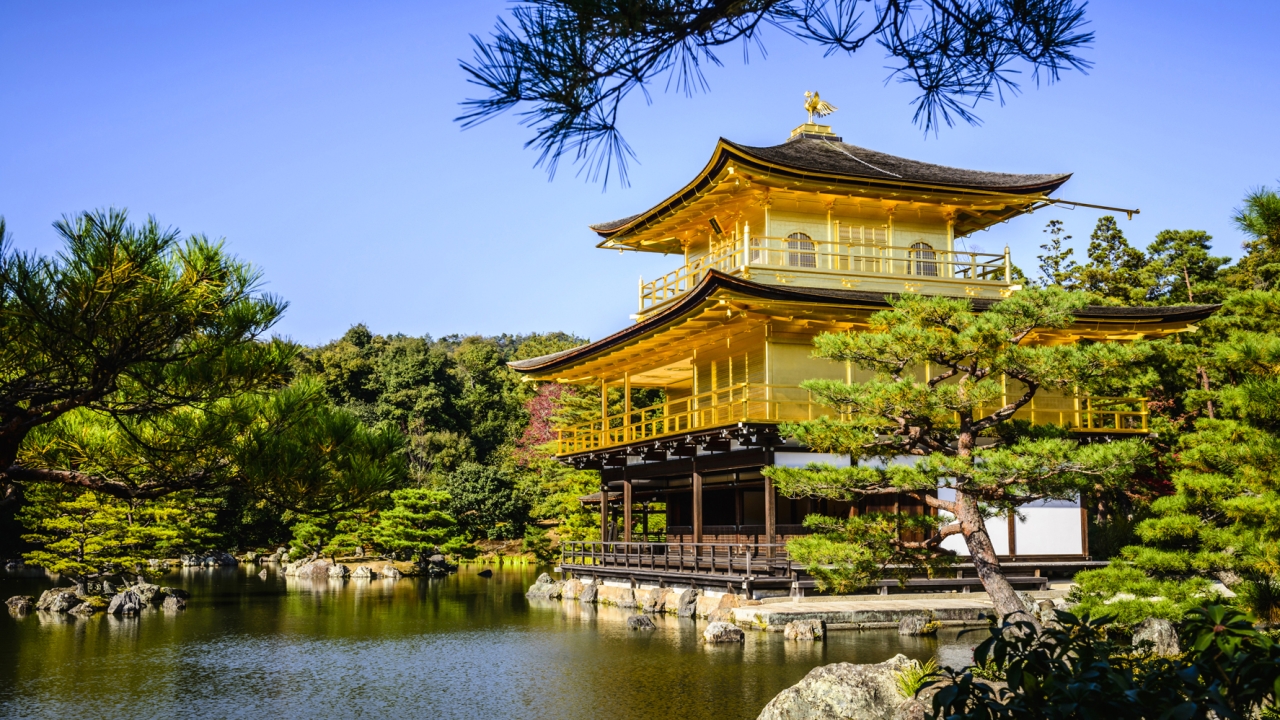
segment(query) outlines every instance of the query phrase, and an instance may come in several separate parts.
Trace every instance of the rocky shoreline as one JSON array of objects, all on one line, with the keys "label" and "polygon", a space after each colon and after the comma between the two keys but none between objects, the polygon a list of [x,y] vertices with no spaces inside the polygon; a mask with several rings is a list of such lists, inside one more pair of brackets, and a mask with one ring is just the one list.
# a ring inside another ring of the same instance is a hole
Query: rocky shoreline
[{"label": "rocky shoreline", "polygon": [[72,615],[86,617],[100,612],[117,616],[134,616],[149,610],[168,612],[177,612],[185,610],[190,594],[185,590],[157,585],[140,581],[133,584],[124,583],[117,587],[109,581],[66,587],[56,587],[45,591],[38,599],[32,596],[15,596],[8,599],[6,605],[11,615],[22,617],[32,612]]}]

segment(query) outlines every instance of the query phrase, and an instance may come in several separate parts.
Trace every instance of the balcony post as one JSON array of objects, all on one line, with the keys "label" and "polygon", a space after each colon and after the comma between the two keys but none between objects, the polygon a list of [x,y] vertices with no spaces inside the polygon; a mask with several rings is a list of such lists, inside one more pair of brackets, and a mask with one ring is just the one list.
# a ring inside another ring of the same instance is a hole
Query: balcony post
[{"label": "balcony post", "polygon": [[623,479],[623,521],[624,525],[623,534],[623,542],[628,543],[632,542],[632,482],[628,479]]},{"label": "balcony post", "polygon": [[1004,280],[1005,284],[1011,284],[1011,260],[1009,247],[1006,245],[1004,249]]},{"label": "balcony post", "polygon": [[602,543],[608,542],[608,494],[609,492],[607,483],[601,482],[601,508],[600,512],[601,538]]},{"label": "balcony post", "polygon": [[[776,527],[776,506],[774,485],[772,479],[766,476],[764,482],[765,541],[767,546],[766,557],[771,558],[775,557]],[[770,465],[773,460],[773,452],[769,449],[766,459]]]},{"label": "balcony post", "polygon": [[644,311],[644,288],[643,275],[639,276],[638,289],[638,311]]},{"label": "balcony post", "polygon": [[743,253],[741,266],[744,270],[749,265],[751,260],[750,253],[750,229],[749,222],[744,222],[742,240],[743,243],[742,248]]},{"label": "balcony post", "polygon": [[703,509],[702,476],[697,470],[695,457],[692,477],[693,533],[693,541],[695,544],[695,554],[697,551],[696,544],[701,543],[703,539]]}]

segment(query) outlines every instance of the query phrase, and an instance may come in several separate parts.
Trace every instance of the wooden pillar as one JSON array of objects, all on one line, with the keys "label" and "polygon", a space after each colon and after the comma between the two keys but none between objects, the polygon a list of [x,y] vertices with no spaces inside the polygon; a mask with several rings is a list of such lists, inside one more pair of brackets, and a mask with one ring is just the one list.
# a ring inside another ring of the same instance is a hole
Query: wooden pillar
[{"label": "wooden pillar", "polygon": [[644,541],[648,542],[648,522],[649,500],[642,503],[641,511],[642,509],[642,533],[644,537]]},{"label": "wooden pillar", "polygon": [[703,499],[702,476],[695,467],[692,477],[692,489],[693,497],[692,501],[693,509],[693,543],[701,543],[703,535]]},{"label": "wooden pillar", "polygon": [[623,480],[623,542],[632,542],[632,484],[630,480]]},{"label": "wooden pillar", "polygon": [[1011,510],[1008,515],[1008,552],[1011,557],[1016,557],[1017,553],[1017,513]]},{"label": "wooden pillar", "polygon": [[[766,476],[764,490],[765,532],[765,541],[768,546],[766,556],[771,558],[775,556],[773,545],[776,541],[776,506],[774,485],[772,479]],[[769,452],[769,460],[772,461],[772,452]]]},{"label": "wooden pillar", "polygon": [[600,522],[601,526],[601,541],[606,543],[609,539],[608,534],[608,483],[602,483],[601,488]]}]

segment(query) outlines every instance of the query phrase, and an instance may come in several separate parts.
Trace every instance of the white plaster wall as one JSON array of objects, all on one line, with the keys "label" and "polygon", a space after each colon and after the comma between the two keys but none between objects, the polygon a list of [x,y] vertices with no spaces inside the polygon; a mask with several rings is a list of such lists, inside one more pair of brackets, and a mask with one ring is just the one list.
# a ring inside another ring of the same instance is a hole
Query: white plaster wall
[{"label": "white plaster wall", "polygon": [[786,467],[804,467],[812,463],[816,463],[847,467],[851,465],[850,455],[844,454],[796,452],[783,452],[779,451],[774,454],[775,465]]},{"label": "white plaster wall", "polygon": [[1079,502],[1073,501],[1057,501],[1049,500],[1024,506],[1020,510],[1021,518],[1017,521],[1016,538],[1017,551],[1019,555],[1084,554]]}]

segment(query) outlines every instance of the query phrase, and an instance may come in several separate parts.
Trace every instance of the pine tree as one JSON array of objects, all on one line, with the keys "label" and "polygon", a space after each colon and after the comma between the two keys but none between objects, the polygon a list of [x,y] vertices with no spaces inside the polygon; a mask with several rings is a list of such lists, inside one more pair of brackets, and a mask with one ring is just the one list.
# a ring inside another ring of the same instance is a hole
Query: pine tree
[{"label": "pine tree", "polygon": [[455,519],[446,510],[450,499],[447,493],[434,490],[412,488],[394,491],[391,496],[395,506],[382,513],[372,535],[376,546],[385,550],[407,554],[417,558],[423,564],[429,556],[438,553],[457,553],[465,547],[466,541]]},{"label": "pine tree", "polygon": [[1078,269],[1077,274],[1079,289],[1120,304],[1140,304],[1146,301],[1151,282],[1145,275],[1147,260],[1143,252],[1131,246],[1120,229],[1113,215],[1100,217],[1091,235],[1087,253],[1089,262]]},{"label": "pine tree", "polygon": [[1160,232],[1146,250],[1147,263],[1146,276],[1152,284],[1148,300],[1159,304],[1212,303],[1221,301],[1224,289],[1218,278],[1222,267],[1230,262],[1230,258],[1210,255],[1212,237],[1203,231],[1185,230],[1165,230]]},{"label": "pine tree", "polygon": [[[1096,392],[1132,373],[1143,351],[1140,346],[1111,344],[1045,346],[1025,344],[1034,332],[1070,327],[1083,298],[1058,290],[1026,290],[979,313],[963,299],[906,295],[892,300],[892,308],[873,314],[865,331],[823,334],[816,339],[816,356],[850,363],[877,373],[870,382],[807,381],[801,385],[842,416],[783,426],[783,431],[814,450],[850,454],[856,462],[850,467],[767,468],[782,493],[854,501],[870,496],[903,494],[939,515],[876,514],[845,518],[809,517],[805,523],[820,532],[789,544],[789,552],[815,572],[834,565],[850,583],[869,580],[891,563],[926,565],[952,555],[940,546],[947,537],[962,536],[978,574],[1001,616],[1024,610],[1003,574],[985,526],[986,519],[1014,512],[1020,505],[1046,498],[1075,498],[1085,491],[1119,486],[1147,456],[1145,446],[1135,440],[1081,445],[1062,428],[1027,428],[1011,419],[1042,387]],[[1002,374],[1015,389],[1006,397],[1001,382]],[[892,461],[910,455],[914,464]]]},{"label": "pine tree", "polygon": [[1071,258],[1075,250],[1069,247],[1064,249],[1063,244],[1072,240],[1072,236],[1064,234],[1065,230],[1062,220],[1050,220],[1044,232],[1050,235],[1049,241],[1040,247],[1046,254],[1037,256],[1041,276],[1040,285],[1044,287],[1059,287],[1072,290],[1079,265]]},{"label": "pine tree", "polygon": [[1234,212],[1233,221],[1250,239],[1244,243],[1245,256],[1228,274],[1228,278],[1234,287],[1243,290],[1253,289],[1270,290],[1280,288],[1280,192],[1264,186],[1250,191],[1246,196],[1244,206]]},{"label": "pine tree", "polygon": [[[1193,431],[1178,438],[1174,450],[1174,493],[1151,504],[1151,517],[1139,523],[1135,532],[1140,543],[1123,549],[1122,562],[1104,570],[1077,575],[1086,609],[1117,613],[1131,621],[1153,615],[1175,618],[1204,597],[1212,578],[1221,579],[1244,591],[1274,587],[1280,577],[1280,433],[1280,293],[1252,291],[1228,299],[1225,317],[1251,329],[1237,330],[1211,348],[1209,362],[1218,374],[1233,380],[1206,394],[1218,404],[1218,418],[1199,417]],[[1271,622],[1280,622],[1280,600],[1262,591],[1254,594],[1256,615]]]}]

